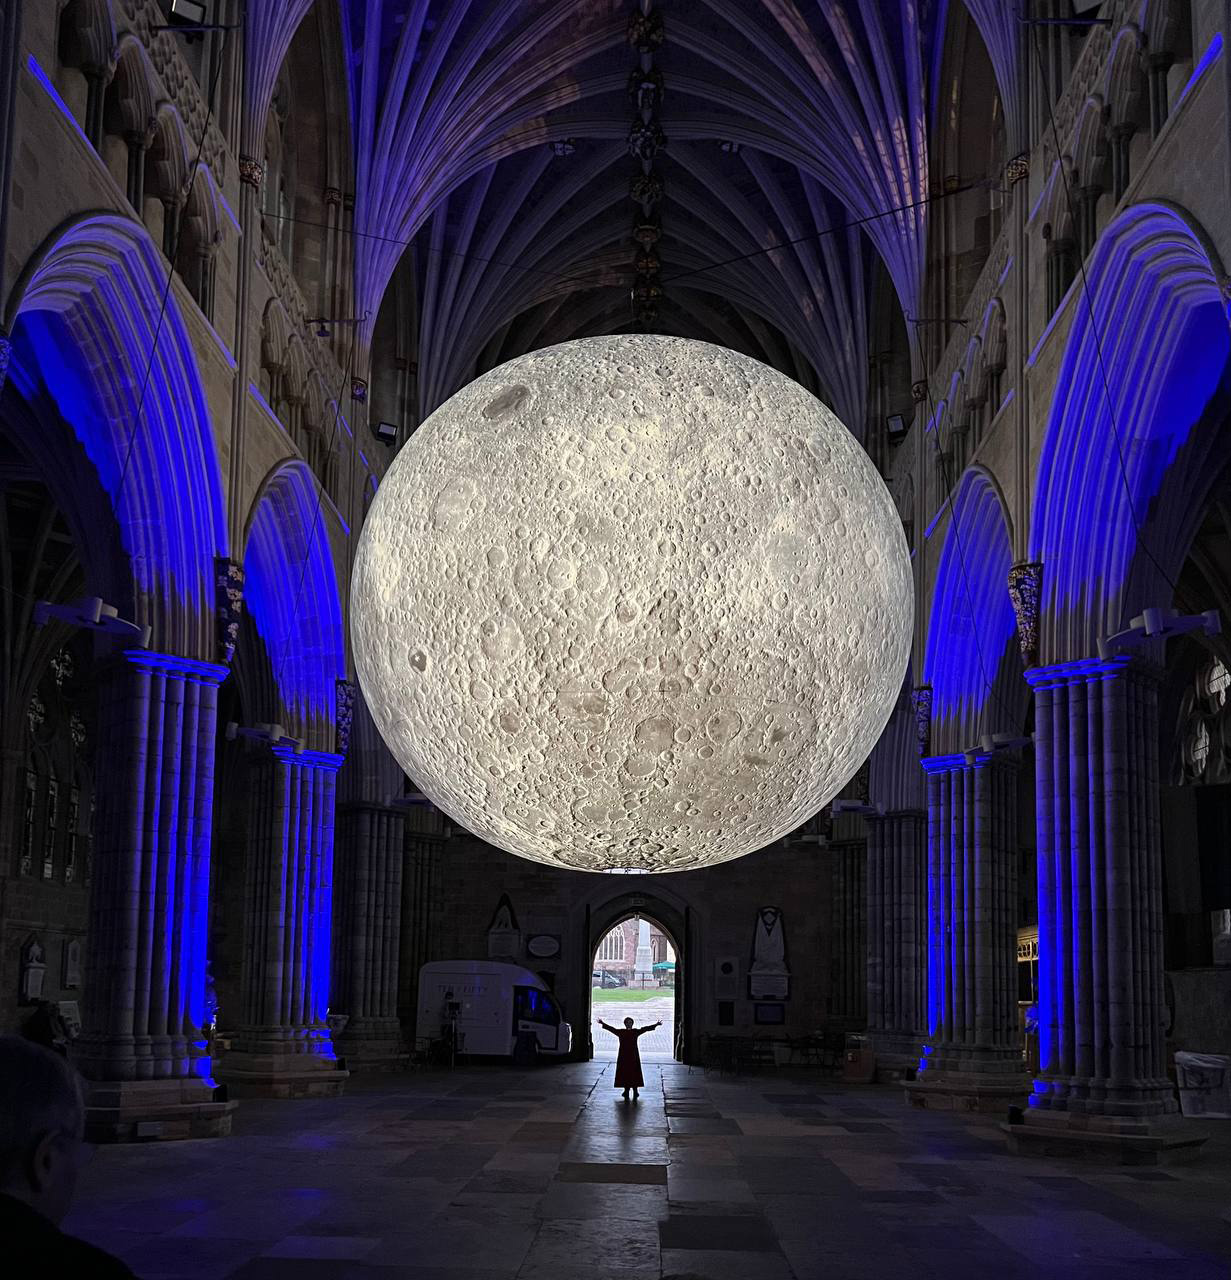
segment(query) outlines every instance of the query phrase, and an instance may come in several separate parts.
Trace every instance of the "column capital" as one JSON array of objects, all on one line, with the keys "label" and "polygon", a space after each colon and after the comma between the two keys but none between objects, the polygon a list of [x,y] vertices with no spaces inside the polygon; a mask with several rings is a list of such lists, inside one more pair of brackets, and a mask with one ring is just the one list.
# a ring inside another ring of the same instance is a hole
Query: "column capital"
[{"label": "column capital", "polygon": [[124,650],[124,658],[139,670],[174,676],[204,684],[219,685],[225,680],[230,671],[226,666],[142,649]]},{"label": "column capital", "polygon": [[912,819],[923,820],[927,819],[927,809],[922,807],[907,807],[866,816],[868,822],[881,822],[892,820]]},{"label": "column capital", "polygon": [[303,749],[299,751],[292,747],[273,745],[271,751],[275,758],[285,764],[301,767],[319,768],[335,774],[344,762],[345,757],[340,754]]},{"label": "column capital", "polygon": [[955,772],[966,768],[986,765],[992,758],[991,753],[976,752],[968,754],[959,752],[947,754],[921,757],[922,766],[929,775]]},{"label": "column capital", "polygon": [[1094,683],[1122,678],[1131,673],[1149,679],[1158,679],[1161,673],[1154,665],[1133,654],[1116,654],[1106,659],[1095,657],[1031,668],[1025,672],[1025,678],[1032,689],[1047,689],[1085,683]]},{"label": "column capital", "polygon": [[930,775],[937,775],[965,770],[977,771],[991,767],[1016,768],[1020,762],[1003,750],[984,751],[980,749],[971,751],[932,756],[922,758],[921,763],[926,773]]}]

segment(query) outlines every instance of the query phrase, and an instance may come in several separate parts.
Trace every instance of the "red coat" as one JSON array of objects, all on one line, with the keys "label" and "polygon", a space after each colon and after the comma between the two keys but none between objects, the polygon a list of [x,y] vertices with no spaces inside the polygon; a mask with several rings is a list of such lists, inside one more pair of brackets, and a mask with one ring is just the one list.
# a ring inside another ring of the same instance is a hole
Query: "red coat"
[{"label": "red coat", "polygon": [[615,1031],[619,1044],[614,1084],[618,1088],[640,1088],[644,1083],[638,1047],[638,1039],[645,1029],[631,1028],[622,1028]]}]

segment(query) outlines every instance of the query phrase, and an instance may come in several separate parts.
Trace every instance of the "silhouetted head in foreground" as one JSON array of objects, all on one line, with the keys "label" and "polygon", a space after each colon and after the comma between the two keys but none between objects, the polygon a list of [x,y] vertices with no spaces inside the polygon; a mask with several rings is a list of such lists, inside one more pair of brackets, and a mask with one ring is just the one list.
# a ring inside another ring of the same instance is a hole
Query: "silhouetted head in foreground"
[{"label": "silhouetted head in foreground", "polygon": [[626,1017],[624,1020],[624,1026],[631,1029],[634,1024],[634,1020],[630,1017]]},{"label": "silhouetted head in foreground", "polygon": [[15,1036],[0,1037],[0,1192],[23,1202],[57,1224],[70,1208],[84,1151],[84,1108],[79,1079],[70,1064],[62,1057],[37,1044]]}]

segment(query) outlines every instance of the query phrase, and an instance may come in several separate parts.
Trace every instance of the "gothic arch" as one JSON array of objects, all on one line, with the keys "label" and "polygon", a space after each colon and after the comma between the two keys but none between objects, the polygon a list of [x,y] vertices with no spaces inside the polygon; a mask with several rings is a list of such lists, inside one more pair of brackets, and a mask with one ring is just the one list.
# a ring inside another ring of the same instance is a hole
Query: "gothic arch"
[{"label": "gothic arch", "polygon": [[1210,452],[1227,443],[1209,423],[1225,397],[1230,341],[1220,285],[1221,269],[1202,235],[1178,209],[1160,202],[1128,207],[1103,233],[1085,273],[1089,296],[1080,301],[1062,361],[1035,484],[1030,540],[1031,558],[1045,563],[1041,613],[1041,656],[1044,664],[1092,656],[1100,637],[1117,631],[1144,606],[1170,603],[1171,587],[1187,551],[1211,476],[1222,468]]},{"label": "gothic arch", "polygon": [[7,301],[4,318],[14,340],[11,379],[26,397],[48,396],[91,462],[111,506],[127,565],[118,567],[106,585],[123,598],[110,600],[138,622],[151,624],[154,647],[181,657],[215,659],[215,557],[227,554],[221,478],[206,401],[191,343],[173,296],[161,307],[166,268],[143,229],[129,219],[95,213],[61,227],[31,261]]},{"label": "gothic arch", "polygon": [[1003,499],[993,478],[980,468],[971,468],[964,476],[953,499],[951,517],[941,554],[928,619],[923,678],[933,689],[932,753],[957,752],[975,746],[983,734],[1020,731],[1026,703],[1026,687],[1022,681],[1015,620],[1007,586],[1012,559],[1010,528]]},{"label": "gothic arch", "polygon": [[615,924],[638,913],[655,921],[673,940],[679,965],[676,990],[676,1026],[673,1040],[683,1061],[691,1060],[695,1030],[700,1020],[698,1012],[702,981],[695,958],[703,954],[700,937],[704,923],[697,908],[675,890],[650,877],[593,876],[594,888],[574,905],[568,932],[577,943],[566,951],[573,961],[558,974],[558,990],[574,1025],[575,1056],[589,1058],[590,1028],[579,1026],[581,1010],[590,1010],[591,963],[599,941]]},{"label": "gothic arch", "polygon": [[311,750],[335,752],[337,681],[345,678],[345,640],[338,580],[322,512],[319,484],[304,462],[292,459],[277,466],[263,483],[247,523],[244,556],[245,586],[244,608],[264,649],[265,668],[255,710],[269,716]]},{"label": "gothic arch", "polygon": [[887,812],[926,808],[925,776],[919,762],[919,740],[912,696],[913,676],[909,666],[902,688],[888,723],[869,759],[869,802]]}]

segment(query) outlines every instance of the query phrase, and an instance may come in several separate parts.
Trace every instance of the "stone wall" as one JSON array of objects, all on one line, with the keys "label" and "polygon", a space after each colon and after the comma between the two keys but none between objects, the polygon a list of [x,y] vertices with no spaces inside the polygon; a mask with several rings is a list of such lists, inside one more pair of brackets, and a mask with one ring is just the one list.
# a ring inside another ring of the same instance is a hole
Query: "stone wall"
[{"label": "stone wall", "polygon": [[[821,845],[776,846],[711,869],[664,876],[604,876],[560,871],[506,854],[462,833],[441,845],[439,906],[433,925],[431,959],[487,958],[487,930],[502,894],[510,898],[522,937],[519,962],[543,974],[557,991],[583,1051],[594,946],[623,913],[641,911],[664,927],[677,951],[677,994],[684,1010],[686,1038],[696,1051],[701,1035],[724,1033],[798,1036],[832,1025],[849,1025],[850,1017],[836,1018],[829,957],[851,949],[833,937],[833,923],[847,917],[832,910],[832,854]],[[747,982],[758,907],[775,905],[782,909],[791,982],[782,1025],[757,1025]],[[720,1026],[716,967],[724,959],[734,960],[738,970],[730,1025]],[[535,959],[525,948],[539,934],[560,939],[557,957]],[[414,1002],[406,986],[417,979],[405,973],[403,1008]],[[686,937],[675,936],[682,923]]]}]

